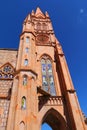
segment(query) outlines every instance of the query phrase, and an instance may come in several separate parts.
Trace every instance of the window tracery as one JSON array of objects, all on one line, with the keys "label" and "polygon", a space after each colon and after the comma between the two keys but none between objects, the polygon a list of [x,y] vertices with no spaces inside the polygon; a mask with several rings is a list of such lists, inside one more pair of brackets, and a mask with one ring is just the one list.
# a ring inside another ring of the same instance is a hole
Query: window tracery
[{"label": "window tracery", "polygon": [[44,90],[52,95],[56,95],[55,87],[54,82],[53,74],[52,69],[52,65],[51,61],[48,56],[43,56],[41,60],[42,72],[42,86],[43,90]]},{"label": "window tracery", "polygon": [[9,79],[13,79],[14,68],[8,63],[6,64],[0,68],[0,79],[4,79],[2,78]]}]

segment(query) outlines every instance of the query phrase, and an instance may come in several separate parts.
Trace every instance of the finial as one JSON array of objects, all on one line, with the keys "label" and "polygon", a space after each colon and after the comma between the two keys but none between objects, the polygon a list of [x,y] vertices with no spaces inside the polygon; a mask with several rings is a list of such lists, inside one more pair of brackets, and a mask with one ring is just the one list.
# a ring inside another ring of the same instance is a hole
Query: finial
[{"label": "finial", "polygon": [[49,15],[47,11],[45,13],[46,17],[49,17]]},{"label": "finial", "polygon": [[40,15],[44,15],[39,7],[37,7],[35,15],[42,14]]},{"label": "finial", "polygon": [[34,11],[33,9],[31,15],[34,15],[35,14]]}]

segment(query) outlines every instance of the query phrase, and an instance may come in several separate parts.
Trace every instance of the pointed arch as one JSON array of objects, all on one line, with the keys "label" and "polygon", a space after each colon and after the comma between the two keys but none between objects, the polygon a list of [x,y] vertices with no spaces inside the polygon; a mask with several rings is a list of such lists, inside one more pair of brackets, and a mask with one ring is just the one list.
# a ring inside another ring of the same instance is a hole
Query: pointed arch
[{"label": "pointed arch", "polygon": [[1,66],[0,65],[0,69],[5,66],[7,65],[11,66],[14,70],[14,68],[10,62],[7,62]]},{"label": "pointed arch", "polygon": [[42,130],[44,130],[45,127],[45,130],[49,130],[47,129],[52,130],[52,128],[46,123],[43,123],[41,129]]},{"label": "pointed arch", "polygon": [[28,59],[24,59],[24,66],[28,66],[28,61],[29,63]]},{"label": "pointed arch", "polygon": [[25,53],[28,53],[29,52],[29,48],[27,46],[25,49]]},{"label": "pointed arch", "polygon": [[26,97],[24,95],[21,100],[21,109],[24,110],[26,109]]},{"label": "pointed arch", "polygon": [[24,121],[21,121],[19,125],[20,125],[19,128],[19,130],[25,130],[25,125]]},{"label": "pointed arch", "polygon": [[43,53],[39,58],[40,61],[42,58],[46,59],[47,58],[51,60],[52,63],[53,61],[52,57],[48,54],[47,53]]},{"label": "pointed arch", "polygon": [[27,86],[28,78],[28,76],[27,75],[23,75],[23,81],[22,79],[23,83],[22,81],[23,86]]},{"label": "pointed arch", "polygon": [[37,18],[45,18],[45,16],[42,12],[39,7],[37,7],[35,15]]},{"label": "pointed arch", "polygon": [[54,130],[68,130],[67,124],[65,120],[61,114],[56,110],[53,108],[52,108],[48,110],[43,117],[42,120],[41,124],[46,123],[50,126],[52,126],[50,127]]},{"label": "pointed arch", "polygon": [[14,71],[15,71],[14,67],[8,62],[6,63],[0,67],[0,79],[13,79],[14,75]]},{"label": "pointed arch", "polygon": [[30,41],[30,39],[28,35],[26,38],[26,43],[29,43]]},{"label": "pointed arch", "polygon": [[57,95],[56,94],[56,92],[54,82],[54,78],[53,74],[52,63],[48,55],[43,55],[41,59],[41,63],[42,77],[42,89],[47,92],[51,94],[53,96]]}]

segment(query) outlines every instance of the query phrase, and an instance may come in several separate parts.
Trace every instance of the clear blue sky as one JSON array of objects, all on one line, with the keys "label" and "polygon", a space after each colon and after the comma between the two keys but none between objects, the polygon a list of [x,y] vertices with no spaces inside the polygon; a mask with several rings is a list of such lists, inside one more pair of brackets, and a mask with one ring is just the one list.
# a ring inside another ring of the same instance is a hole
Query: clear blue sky
[{"label": "clear blue sky", "polygon": [[[18,48],[19,40],[19,35],[21,34],[22,26],[23,21],[29,12],[30,13],[34,8],[34,11],[38,5],[42,10],[43,12],[48,11],[49,14],[53,24],[53,26],[56,36],[59,40],[63,48],[67,61],[71,75],[75,89],[76,89],[79,101],[82,109],[85,114],[87,115],[87,0],[61,0],[2,0],[0,3],[0,48]],[[48,130],[47,127],[46,130]]]}]

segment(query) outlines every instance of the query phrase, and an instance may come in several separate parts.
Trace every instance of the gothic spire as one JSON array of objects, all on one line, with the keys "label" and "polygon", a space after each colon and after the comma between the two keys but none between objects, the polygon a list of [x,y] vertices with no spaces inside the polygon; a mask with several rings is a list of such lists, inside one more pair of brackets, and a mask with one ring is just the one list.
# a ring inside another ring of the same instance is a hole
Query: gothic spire
[{"label": "gothic spire", "polygon": [[40,17],[40,16],[44,18],[45,16],[39,7],[37,7],[35,15],[36,17]]}]

